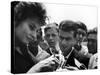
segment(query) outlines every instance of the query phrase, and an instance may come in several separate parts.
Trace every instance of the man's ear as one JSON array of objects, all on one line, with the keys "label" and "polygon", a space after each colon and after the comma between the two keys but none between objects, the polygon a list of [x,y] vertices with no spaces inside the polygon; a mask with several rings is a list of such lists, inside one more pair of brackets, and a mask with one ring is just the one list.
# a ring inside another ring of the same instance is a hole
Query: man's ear
[{"label": "man's ear", "polygon": [[75,44],[77,44],[77,39],[75,37],[74,42],[75,40]]},{"label": "man's ear", "polygon": [[44,40],[46,40],[46,37],[44,35]]}]

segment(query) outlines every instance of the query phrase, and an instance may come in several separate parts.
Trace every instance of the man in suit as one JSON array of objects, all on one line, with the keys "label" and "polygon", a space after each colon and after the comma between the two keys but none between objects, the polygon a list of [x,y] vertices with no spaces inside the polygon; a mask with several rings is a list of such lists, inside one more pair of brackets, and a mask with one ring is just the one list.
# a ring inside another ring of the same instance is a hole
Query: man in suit
[{"label": "man in suit", "polygon": [[77,34],[77,30],[78,26],[77,28],[77,23],[73,21],[67,20],[65,20],[61,22],[59,26],[59,35],[60,41],[59,45],[60,43],[60,48],[64,56],[67,61],[66,60],[66,65],[75,66],[73,67],[78,67],[75,63],[75,62],[74,58],[78,60],[80,63],[84,63],[87,62],[88,64],[89,58],[88,57],[79,53],[78,52],[74,47],[77,43],[76,34]]}]

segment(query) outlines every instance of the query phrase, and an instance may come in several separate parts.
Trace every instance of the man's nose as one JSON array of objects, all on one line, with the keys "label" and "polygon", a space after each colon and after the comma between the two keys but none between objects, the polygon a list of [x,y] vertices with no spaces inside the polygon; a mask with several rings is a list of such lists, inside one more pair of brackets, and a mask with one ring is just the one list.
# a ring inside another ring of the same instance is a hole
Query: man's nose
[{"label": "man's nose", "polygon": [[82,36],[84,35],[80,34],[80,38],[84,37]]},{"label": "man's nose", "polygon": [[62,41],[62,44],[66,44],[66,42],[64,38]]},{"label": "man's nose", "polygon": [[50,37],[48,38],[52,39],[54,38],[50,35]]}]

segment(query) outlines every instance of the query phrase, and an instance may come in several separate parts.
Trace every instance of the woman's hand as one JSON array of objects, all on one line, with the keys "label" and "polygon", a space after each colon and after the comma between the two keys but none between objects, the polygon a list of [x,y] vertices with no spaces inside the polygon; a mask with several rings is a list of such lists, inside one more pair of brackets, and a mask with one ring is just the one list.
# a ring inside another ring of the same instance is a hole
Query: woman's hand
[{"label": "woman's hand", "polygon": [[59,61],[53,54],[51,57],[50,55],[50,57],[46,59],[41,61],[32,67],[28,72],[29,73],[40,72],[44,72],[53,71],[55,69],[55,65],[57,65]]}]

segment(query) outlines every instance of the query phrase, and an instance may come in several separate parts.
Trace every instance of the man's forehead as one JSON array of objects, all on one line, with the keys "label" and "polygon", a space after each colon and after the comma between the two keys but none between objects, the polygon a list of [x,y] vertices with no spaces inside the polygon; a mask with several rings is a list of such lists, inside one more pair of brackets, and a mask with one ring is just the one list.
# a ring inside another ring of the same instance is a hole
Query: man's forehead
[{"label": "man's forehead", "polygon": [[78,32],[86,33],[85,30],[81,29],[77,29]]},{"label": "man's forehead", "polygon": [[65,37],[69,36],[73,36],[74,32],[72,31],[67,32],[60,30],[59,31],[59,36]]},{"label": "man's forehead", "polygon": [[49,29],[48,29],[46,33],[58,33],[56,28],[51,28]]}]

